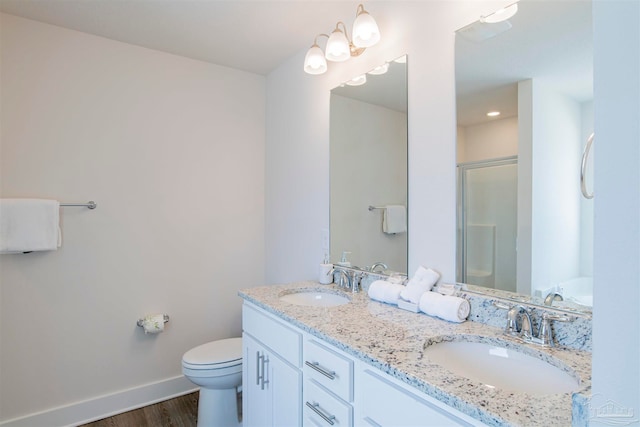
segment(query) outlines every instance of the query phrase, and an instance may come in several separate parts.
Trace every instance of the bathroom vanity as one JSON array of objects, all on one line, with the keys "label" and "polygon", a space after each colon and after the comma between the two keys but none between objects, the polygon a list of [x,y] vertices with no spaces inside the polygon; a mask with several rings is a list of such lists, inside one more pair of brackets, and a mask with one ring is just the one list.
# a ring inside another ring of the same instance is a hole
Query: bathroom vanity
[{"label": "bathroom vanity", "polygon": [[[243,315],[243,411],[244,425],[293,426],[297,425],[374,426],[518,425],[535,426],[567,426],[572,424],[572,393],[507,391],[457,374],[432,361],[425,353],[425,348],[435,343],[453,341],[499,342],[502,347],[515,349],[553,365],[576,380],[576,392],[586,392],[590,386],[590,353],[565,347],[545,349],[504,336],[501,328],[475,322],[455,324],[417,313],[406,312],[394,306],[373,301],[364,293],[347,294],[333,287],[309,281],[292,284],[254,288],[241,291],[240,296],[244,298]],[[324,293],[345,297],[329,301],[328,306],[312,305],[286,296],[312,293],[319,299]]]}]

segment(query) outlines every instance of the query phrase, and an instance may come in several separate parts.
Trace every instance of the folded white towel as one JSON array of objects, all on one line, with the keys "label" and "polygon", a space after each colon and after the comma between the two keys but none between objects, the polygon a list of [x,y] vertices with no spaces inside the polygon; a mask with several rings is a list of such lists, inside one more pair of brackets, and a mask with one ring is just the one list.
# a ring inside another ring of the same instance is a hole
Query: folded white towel
[{"label": "folded white towel", "polygon": [[391,283],[383,280],[373,281],[369,287],[368,294],[370,298],[374,300],[391,304],[397,304],[400,297],[400,293],[404,287],[402,284]]},{"label": "folded white towel", "polygon": [[423,293],[430,291],[440,278],[440,275],[432,269],[420,266],[401,293],[401,297],[405,300],[413,303],[418,304]]},{"label": "folded white towel", "polygon": [[0,199],[0,253],[14,253],[36,251],[55,250],[61,246],[61,235],[59,225],[59,202],[54,200],[32,199]]},{"label": "folded white towel", "polygon": [[404,205],[389,205],[384,208],[383,217],[383,232],[388,234],[392,234],[403,233],[407,231],[406,209]]},{"label": "folded white towel", "polygon": [[470,312],[470,304],[466,299],[454,296],[442,295],[437,292],[425,292],[420,299],[419,304],[419,308],[423,313],[443,319],[452,322],[460,323],[466,320]]}]

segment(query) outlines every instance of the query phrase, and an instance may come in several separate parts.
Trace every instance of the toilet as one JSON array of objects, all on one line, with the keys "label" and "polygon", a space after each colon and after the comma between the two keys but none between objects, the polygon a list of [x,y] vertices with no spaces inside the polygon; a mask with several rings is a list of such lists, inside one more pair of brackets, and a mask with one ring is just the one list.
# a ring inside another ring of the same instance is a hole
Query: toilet
[{"label": "toilet", "polygon": [[240,426],[238,419],[237,388],[242,384],[242,338],[230,338],[211,342],[195,347],[184,354],[182,360],[182,373],[193,383],[201,387],[199,394],[197,427],[217,427]]}]

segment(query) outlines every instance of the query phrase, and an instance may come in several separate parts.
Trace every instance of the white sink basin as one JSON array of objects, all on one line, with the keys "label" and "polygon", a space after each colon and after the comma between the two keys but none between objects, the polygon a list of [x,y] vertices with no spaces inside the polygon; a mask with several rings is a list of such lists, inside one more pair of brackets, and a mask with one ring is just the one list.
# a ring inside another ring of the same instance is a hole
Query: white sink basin
[{"label": "white sink basin", "polygon": [[329,292],[318,290],[303,290],[303,291],[292,293],[282,294],[279,299],[284,302],[296,305],[323,307],[330,307],[342,305],[350,302],[349,298],[345,296]]},{"label": "white sink basin", "polygon": [[487,388],[499,388],[506,391],[515,392],[523,392],[540,395],[572,392],[577,390],[580,385],[579,380],[564,370],[549,363],[510,348],[503,347],[497,344],[482,342],[455,341],[434,343],[425,347],[425,356],[432,361],[463,377],[484,383]]}]

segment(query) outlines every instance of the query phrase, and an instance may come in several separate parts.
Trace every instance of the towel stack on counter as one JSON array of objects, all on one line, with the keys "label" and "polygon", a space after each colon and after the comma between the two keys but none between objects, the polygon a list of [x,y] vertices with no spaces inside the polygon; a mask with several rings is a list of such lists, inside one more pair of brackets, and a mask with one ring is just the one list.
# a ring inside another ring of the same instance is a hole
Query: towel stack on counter
[{"label": "towel stack on counter", "polygon": [[458,323],[465,321],[470,313],[470,303],[465,299],[451,295],[454,287],[445,285],[439,286],[438,291],[432,290],[440,278],[439,274],[431,269],[420,266],[406,285],[379,280],[372,283],[368,292],[369,297],[377,301],[395,305],[407,310],[416,312],[420,311],[431,316]]}]

